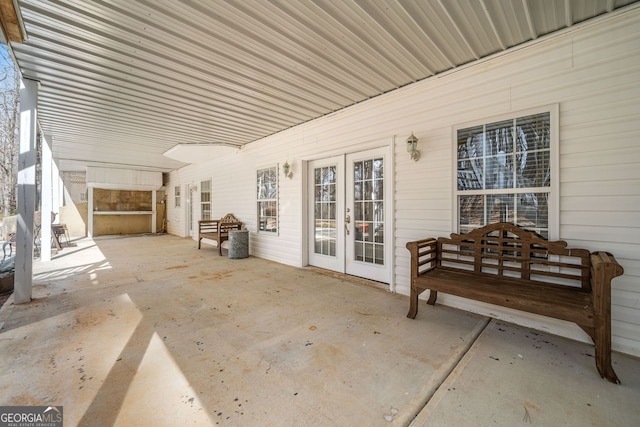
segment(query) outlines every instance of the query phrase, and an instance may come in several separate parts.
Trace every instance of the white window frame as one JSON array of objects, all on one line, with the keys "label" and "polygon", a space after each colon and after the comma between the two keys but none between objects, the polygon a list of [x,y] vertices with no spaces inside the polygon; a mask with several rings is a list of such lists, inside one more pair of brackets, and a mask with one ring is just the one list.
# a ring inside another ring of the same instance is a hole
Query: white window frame
[{"label": "white window frame", "polygon": [[[206,179],[201,181],[200,182],[200,220],[206,220],[211,219],[212,213],[212,179]],[[205,207],[208,206],[208,218],[206,217],[205,212]],[[208,193],[208,200],[204,201],[205,198],[202,195]],[[206,185],[208,188],[208,192],[204,191]]]},{"label": "white window frame", "polygon": [[[263,233],[266,235],[279,235],[280,226],[279,221],[279,167],[277,164],[274,166],[269,166],[257,169],[256,172],[256,221],[258,233]],[[273,169],[275,173],[275,198],[270,198],[262,197],[260,193],[260,187],[258,182],[260,174]],[[275,230],[272,231],[267,229],[263,229],[261,222],[261,203],[275,203]]]},{"label": "white window frame", "polygon": [[[545,106],[511,112],[501,115],[456,125],[452,129],[452,220],[452,229],[456,233],[460,232],[458,199],[460,195],[515,193],[549,192],[548,207],[548,240],[559,240],[559,198],[560,194],[559,187],[560,180],[559,173],[559,104]],[[514,189],[461,191],[458,190],[458,150],[457,135],[459,130],[471,127],[480,126],[502,121],[514,119],[542,113],[549,113],[550,119],[550,174],[550,187]]]},{"label": "white window frame", "polygon": [[181,186],[179,185],[174,187],[174,207],[179,208],[177,207],[181,207]]}]

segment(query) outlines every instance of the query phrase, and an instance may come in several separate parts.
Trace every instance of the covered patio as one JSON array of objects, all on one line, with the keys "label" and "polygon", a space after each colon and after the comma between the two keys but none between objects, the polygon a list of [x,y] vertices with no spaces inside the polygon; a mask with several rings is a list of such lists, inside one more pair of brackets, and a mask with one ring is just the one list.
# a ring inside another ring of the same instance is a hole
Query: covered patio
[{"label": "covered patio", "polygon": [[66,425],[312,425],[316,426],[379,425],[449,426],[454,425],[571,425],[636,426],[640,417],[640,360],[614,353],[614,366],[623,383],[617,386],[601,379],[594,365],[593,346],[440,305],[422,308],[416,320],[407,319],[408,298],[376,288],[377,284],[344,276],[323,274],[314,269],[291,267],[257,258],[234,260],[218,256],[214,247],[197,250],[194,241],[161,234],[119,238],[81,239],[48,262],[34,264],[34,300],[28,305],[12,305],[12,297],[0,311],[0,370],[0,401],[5,405],[63,405]]}]

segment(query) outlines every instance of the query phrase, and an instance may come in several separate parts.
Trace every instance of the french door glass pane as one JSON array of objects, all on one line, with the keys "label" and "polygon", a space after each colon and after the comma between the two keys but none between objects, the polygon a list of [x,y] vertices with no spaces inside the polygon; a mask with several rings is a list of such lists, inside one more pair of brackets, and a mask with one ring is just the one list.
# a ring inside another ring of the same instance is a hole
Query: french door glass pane
[{"label": "french door glass pane", "polygon": [[336,257],[336,230],[337,226],[336,215],[337,192],[336,183],[336,166],[328,166],[314,169],[314,237],[315,241],[314,248],[314,253]]},{"label": "french door glass pane", "polygon": [[354,252],[355,260],[363,262],[384,265],[384,158],[376,158],[353,163],[354,176],[354,203],[353,207],[354,229],[353,237],[354,241]]},{"label": "french door glass pane", "polygon": [[211,219],[211,180],[200,181],[201,197],[201,220],[207,220]]}]

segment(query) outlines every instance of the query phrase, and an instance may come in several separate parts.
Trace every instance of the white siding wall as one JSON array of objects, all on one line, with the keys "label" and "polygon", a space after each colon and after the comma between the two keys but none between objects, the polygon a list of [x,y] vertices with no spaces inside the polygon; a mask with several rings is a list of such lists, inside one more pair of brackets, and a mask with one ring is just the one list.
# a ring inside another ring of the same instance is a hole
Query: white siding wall
[{"label": "white siding wall", "polygon": [[[405,245],[407,241],[429,236],[444,236],[452,232],[453,125],[546,105],[560,104],[560,237],[572,246],[611,251],[625,268],[625,275],[615,280],[613,286],[613,349],[640,356],[640,116],[640,12],[636,11],[581,28],[448,74],[426,80],[255,142],[236,153],[201,164],[188,166],[172,173],[168,187],[183,185],[183,207],[178,210],[169,205],[169,233],[184,235],[185,184],[213,178],[212,211],[214,218],[232,211],[250,229],[251,254],[295,266],[303,265],[303,211],[305,206],[303,161],[387,145],[395,143],[395,284],[397,292],[409,294],[409,257]],[[280,173],[280,233],[276,236],[256,232],[255,169],[281,164],[286,161],[293,165],[294,178],[286,181]],[[578,339],[589,340],[576,325],[444,296],[438,301],[526,324]],[[419,162],[410,161],[404,142],[412,130],[419,139],[418,147],[423,156]]]},{"label": "white siding wall", "polygon": [[87,185],[93,187],[111,189],[136,190],[158,190],[162,185],[162,173],[158,172],[135,170],[114,168],[92,167],[87,167],[86,176]]}]

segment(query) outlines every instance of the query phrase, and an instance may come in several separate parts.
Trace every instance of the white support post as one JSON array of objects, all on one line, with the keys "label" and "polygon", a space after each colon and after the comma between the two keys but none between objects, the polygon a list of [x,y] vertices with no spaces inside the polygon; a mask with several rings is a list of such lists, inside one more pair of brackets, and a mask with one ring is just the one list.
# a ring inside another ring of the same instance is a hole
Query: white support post
[{"label": "white support post", "polygon": [[20,88],[20,128],[18,170],[18,188],[17,207],[18,211],[16,241],[16,249],[14,287],[14,302],[18,304],[30,302],[32,297],[34,238],[34,225],[36,190],[36,154],[37,132],[37,109],[38,81],[22,78]]},{"label": "white support post", "polygon": [[58,188],[57,192],[58,196],[58,202],[55,206],[55,214],[59,214],[60,211],[60,207],[65,205],[65,189],[63,180],[60,172],[58,169],[56,179],[58,184]]},{"label": "white support post", "polygon": [[60,191],[60,187],[61,187],[59,183],[60,179],[60,175],[58,166],[54,159],[52,166],[52,212],[59,213],[59,207],[61,204]]},{"label": "white support post", "polygon": [[50,213],[53,212],[53,188],[57,183],[57,176],[53,176],[52,140],[51,136],[44,134],[42,140],[42,177],[41,200],[41,246],[40,261],[47,262],[51,260],[51,217]]},{"label": "white support post", "polygon": [[156,207],[157,199],[157,191],[153,189],[152,194],[152,205],[151,226],[151,231],[152,233],[156,233],[157,227],[156,225],[157,221],[157,211]]},{"label": "white support post", "polygon": [[93,187],[89,185],[88,189],[87,200],[87,223],[88,221],[87,228],[87,233],[89,238],[93,238],[94,212],[94,204]]}]

